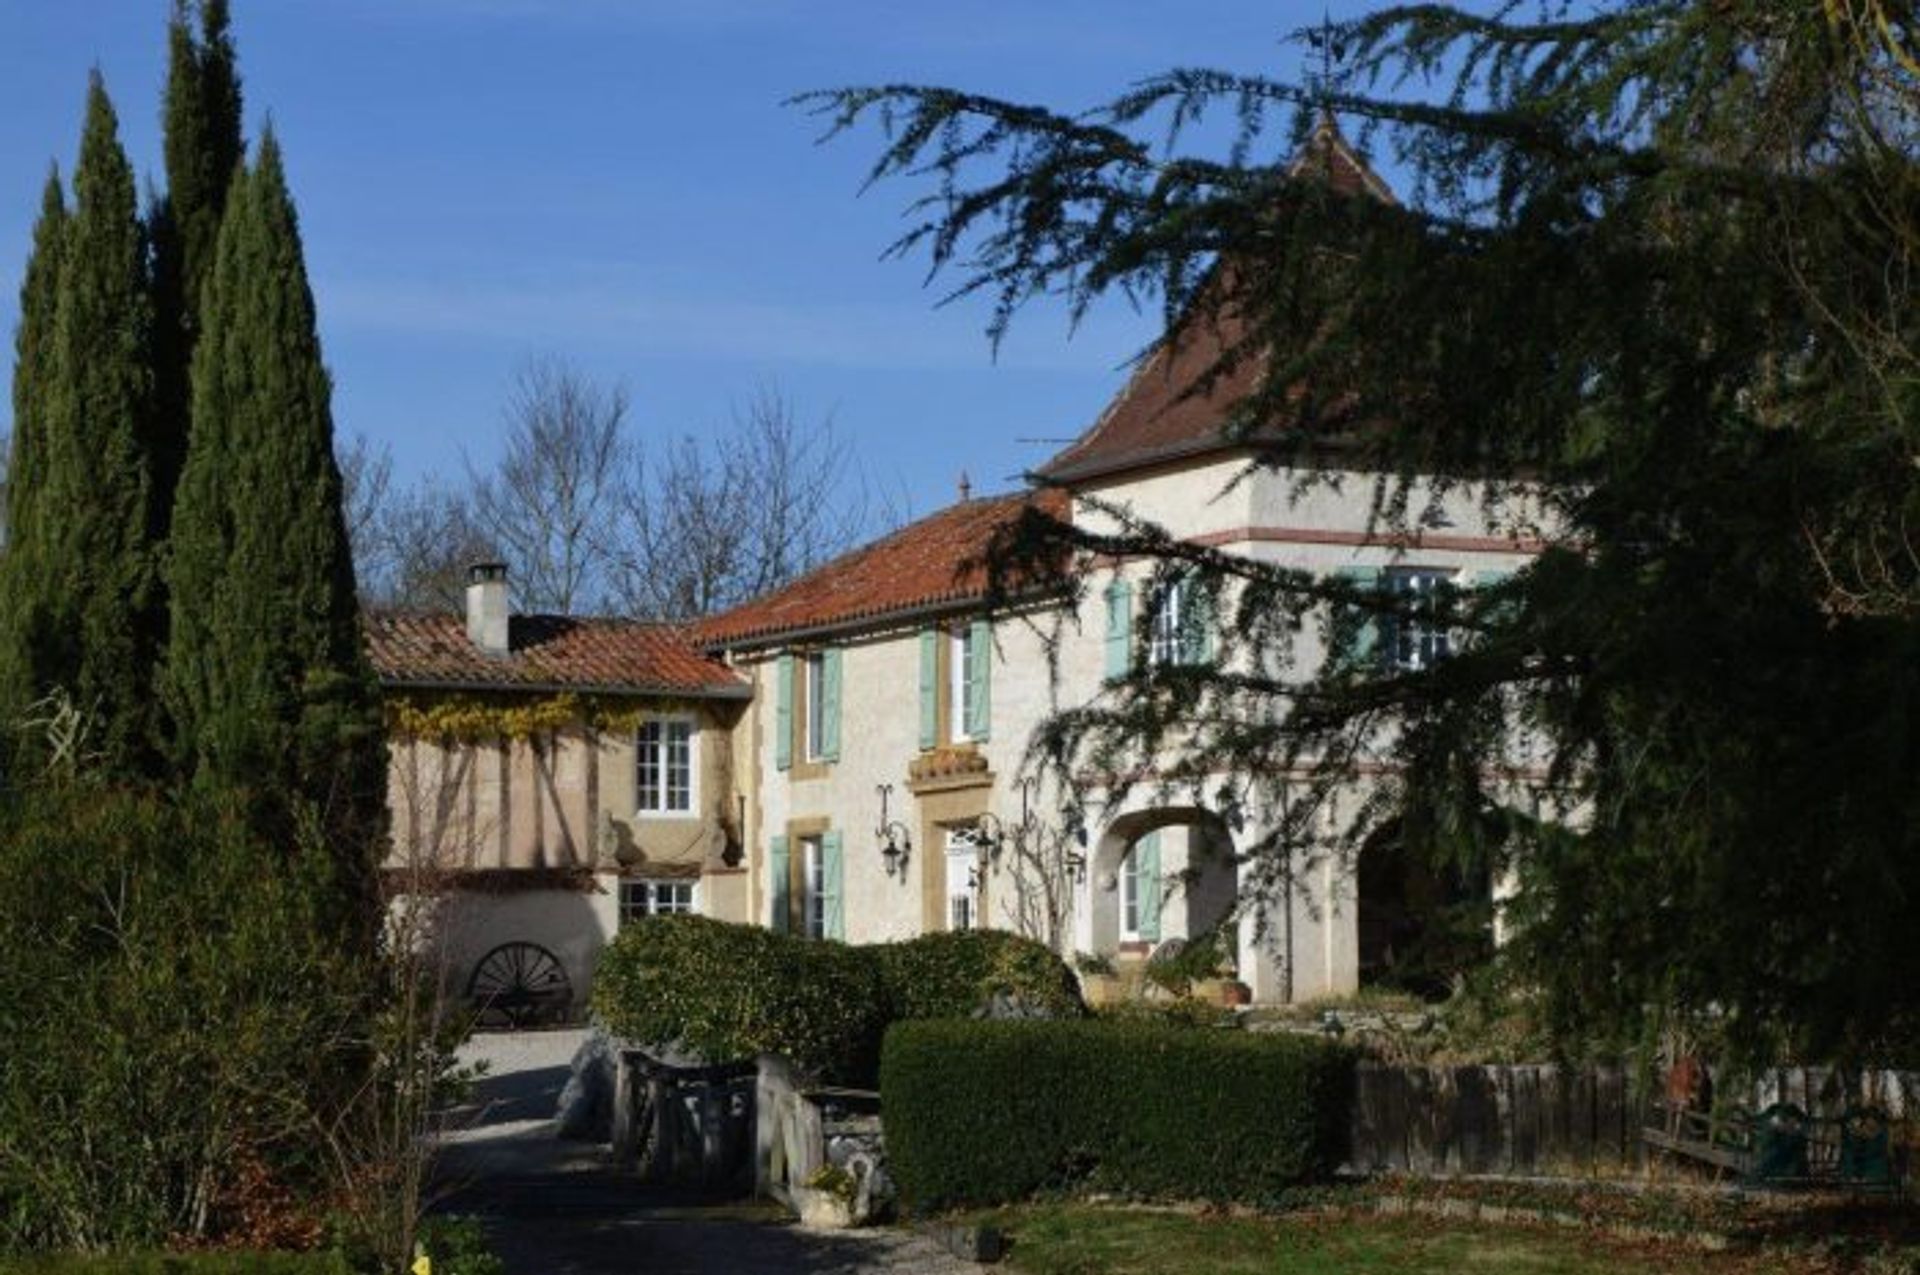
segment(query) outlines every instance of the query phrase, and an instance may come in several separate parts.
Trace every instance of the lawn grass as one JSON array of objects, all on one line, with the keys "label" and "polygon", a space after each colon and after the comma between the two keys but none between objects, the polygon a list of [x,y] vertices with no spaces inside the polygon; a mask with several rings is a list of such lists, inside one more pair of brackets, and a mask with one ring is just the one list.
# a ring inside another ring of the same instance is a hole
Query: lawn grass
[{"label": "lawn grass", "polygon": [[1218,1215],[1062,1204],[1029,1206],[974,1215],[967,1220],[1000,1228],[1010,1240],[1010,1265],[1027,1275],[1254,1275],[1444,1275],[1485,1272],[1501,1275],[1598,1275],[1617,1272],[1661,1271],[1682,1275],[1753,1275],[1794,1270],[1777,1255],[1714,1253],[1679,1244],[1634,1244],[1602,1238],[1585,1229],[1550,1226],[1494,1226],[1427,1218],[1391,1217],[1355,1212],[1290,1214],[1282,1216]]}]

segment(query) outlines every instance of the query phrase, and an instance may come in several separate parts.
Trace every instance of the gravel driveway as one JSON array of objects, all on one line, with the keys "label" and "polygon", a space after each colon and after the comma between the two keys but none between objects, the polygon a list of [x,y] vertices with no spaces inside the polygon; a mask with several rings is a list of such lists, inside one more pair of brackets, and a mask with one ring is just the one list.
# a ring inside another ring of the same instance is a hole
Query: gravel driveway
[{"label": "gravel driveway", "polygon": [[865,1275],[869,1272],[911,1272],[920,1275],[957,1275],[982,1269],[952,1256],[928,1238],[895,1228],[816,1233],[799,1228],[784,1209],[764,1201],[717,1205],[674,1199],[647,1190],[608,1169],[603,1148],[555,1140],[549,1122],[571,1058],[586,1034],[577,1030],[478,1034],[462,1051],[462,1060],[488,1065],[472,1104],[451,1114],[437,1170],[445,1195],[442,1210],[480,1216],[510,1275],[603,1275],[631,1271],[660,1275],[700,1272],[818,1272],[822,1275]]}]

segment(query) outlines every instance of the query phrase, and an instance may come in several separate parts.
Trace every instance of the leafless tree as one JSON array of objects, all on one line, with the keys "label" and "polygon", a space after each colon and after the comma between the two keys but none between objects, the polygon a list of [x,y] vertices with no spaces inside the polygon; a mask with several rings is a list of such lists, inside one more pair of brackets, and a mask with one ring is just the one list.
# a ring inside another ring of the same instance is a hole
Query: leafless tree
[{"label": "leafless tree", "polygon": [[868,502],[855,477],[848,443],[835,433],[830,417],[817,425],[803,424],[786,398],[775,388],[764,387],[733,413],[730,428],[704,443],[687,435],[655,451],[637,450],[631,464],[620,537],[613,548],[616,587],[631,611],[663,618],[684,619],[712,613],[780,585],[849,547],[869,528]]},{"label": "leafless tree", "polygon": [[[1033,824],[1019,828],[1006,841],[1007,850],[994,885],[1007,887],[1000,897],[998,923],[1041,943],[1065,957],[1076,883],[1075,855],[1085,856],[1074,833],[1062,826]],[[1085,871],[1083,856],[1078,871]]]},{"label": "leafless tree", "polygon": [[512,568],[517,603],[522,609],[567,612],[608,602],[608,524],[619,516],[630,448],[626,433],[629,400],[624,386],[598,384],[575,366],[557,357],[528,360],[516,372],[504,413],[507,430],[503,455],[493,470],[483,472],[467,461],[473,523]]},{"label": "leafless tree", "polygon": [[342,508],[362,596],[371,596],[369,582],[383,580],[391,574],[391,547],[383,533],[385,517],[390,506],[392,464],[390,448],[375,444],[363,434],[356,434],[349,443],[336,440],[335,453],[342,484]]},{"label": "leafless tree", "polygon": [[375,538],[386,566],[384,573],[372,579],[362,576],[363,595],[378,603],[421,610],[462,611],[467,571],[473,563],[501,556],[494,543],[479,524],[467,494],[430,475],[390,498],[379,517]]}]

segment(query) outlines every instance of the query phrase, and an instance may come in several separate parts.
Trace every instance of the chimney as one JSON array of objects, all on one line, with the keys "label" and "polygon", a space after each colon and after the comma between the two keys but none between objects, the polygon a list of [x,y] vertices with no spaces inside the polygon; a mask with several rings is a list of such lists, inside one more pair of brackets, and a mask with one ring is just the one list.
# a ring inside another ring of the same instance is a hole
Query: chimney
[{"label": "chimney", "polygon": [[487,654],[504,655],[510,651],[507,582],[507,567],[504,562],[490,561],[476,563],[469,567],[466,591],[466,629],[470,642]]}]

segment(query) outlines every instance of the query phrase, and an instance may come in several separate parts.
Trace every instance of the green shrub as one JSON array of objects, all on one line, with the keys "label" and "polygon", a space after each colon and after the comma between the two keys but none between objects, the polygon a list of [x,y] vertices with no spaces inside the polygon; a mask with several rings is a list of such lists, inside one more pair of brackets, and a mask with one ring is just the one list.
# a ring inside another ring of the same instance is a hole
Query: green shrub
[{"label": "green shrub", "polygon": [[593,1009],[600,1020],[613,1034],[633,1041],[680,1045],[716,1062],[771,1052],[786,1055],[802,1069],[832,1080],[855,1081],[873,1076],[886,1019],[884,992],[874,963],[843,944],[799,940],[758,927],[731,924],[695,916],[654,917],[625,927],[601,955],[593,986]]},{"label": "green shrub", "polygon": [[764,929],[689,916],[651,918],[625,927],[601,956],[594,980],[593,1003],[596,1016],[614,1034],[634,1041],[679,1045],[715,1062],[779,1052],[815,1076],[850,1084],[873,1083],[884,1030],[896,1018],[967,1018],[996,993],[1005,993],[1027,1006],[1065,1017],[1083,1013],[1076,982],[1064,963],[1046,946],[1008,933],[985,931],[934,934],[899,943],[863,946],[806,940]]},{"label": "green shrub", "polygon": [[240,1229],[266,1238],[283,1219],[297,1232],[301,1196],[320,1185],[326,1156],[322,1132],[365,1077],[370,953],[353,953],[316,909],[324,856],[257,844],[221,807],[77,785],[10,796],[0,811],[0,1119],[0,1249],[147,1250],[177,1237],[218,1235]]},{"label": "green shrub", "polygon": [[1003,994],[1026,1007],[1053,1017],[1077,1017],[1084,1013],[1076,979],[1062,960],[1049,948],[1033,940],[1003,931],[970,930],[934,933],[869,949],[878,963],[893,1019],[967,1018],[996,995]]},{"label": "green shrub", "polygon": [[337,1253],[211,1252],[186,1254],[67,1255],[24,1259],[12,1262],[0,1258],[0,1275],[351,1275],[352,1268]]},{"label": "green shrub", "polygon": [[882,1111],[891,1168],[907,1203],[921,1211],[1012,1203],[1049,1190],[1093,1189],[1152,1199],[1260,1202],[1329,1173],[1340,1158],[1349,1112],[1352,1066],[1346,1051],[1306,1038],[1167,1028],[1137,1022],[928,1022],[899,1023],[887,1033],[881,1072]]}]

